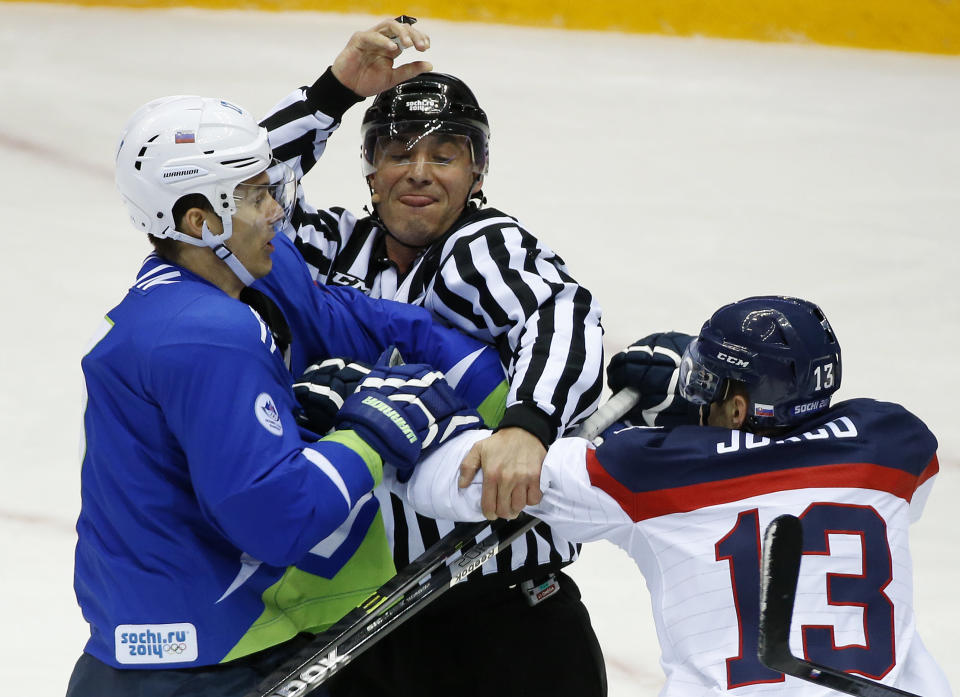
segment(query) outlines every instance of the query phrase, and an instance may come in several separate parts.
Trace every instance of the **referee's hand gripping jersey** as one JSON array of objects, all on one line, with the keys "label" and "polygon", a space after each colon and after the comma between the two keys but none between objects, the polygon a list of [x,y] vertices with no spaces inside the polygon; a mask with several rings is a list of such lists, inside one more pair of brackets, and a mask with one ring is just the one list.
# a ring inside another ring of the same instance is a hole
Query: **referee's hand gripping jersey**
[{"label": "referee's hand gripping jersey", "polygon": [[[426,72],[380,92],[364,116],[362,130],[362,169],[371,193],[372,213],[359,219],[343,208],[314,209],[300,192],[290,234],[318,282],[356,287],[369,295],[421,305],[451,326],[497,347],[510,381],[506,411],[498,431],[469,456],[473,464],[482,458],[487,484],[519,482],[512,494],[506,485],[485,492],[484,509],[488,516],[513,516],[526,504],[539,500],[539,469],[546,446],[596,409],[602,385],[602,333],[599,307],[589,292],[575,281],[559,256],[510,216],[494,208],[483,207],[482,185],[490,162],[488,117],[464,82],[447,74]],[[539,525],[443,602],[441,607],[471,605],[469,616],[486,615],[491,627],[473,631],[473,651],[482,640],[485,655],[496,650],[501,679],[508,670],[520,680],[535,680],[528,668],[541,660],[553,662],[551,684],[536,676],[538,689],[552,689],[554,694],[604,694],[605,687],[599,650],[573,582],[558,571],[577,557],[578,547]],[[365,40],[372,46],[385,36],[423,37],[408,25],[387,21],[354,37],[332,66],[312,85],[292,92],[264,119],[275,153],[302,177],[313,167],[347,108],[375,92],[360,83],[343,58]],[[396,498],[384,502],[385,521],[393,539],[395,562],[401,567],[452,528],[454,522],[418,516]],[[395,646],[399,652],[421,640],[404,638],[444,612],[435,607],[373,652]],[[443,676],[426,668],[415,678],[443,693],[444,678],[463,689],[458,676]],[[422,634],[431,645],[452,641],[433,627]],[[383,689],[415,675],[406,667],[401,676],[382,675]],[[505,633],[514,636],[526,654],[500,641]],[[584,654],[592,657],[590,670],[562,668],[582,664]],[[374,670],[357,670],[361,680],[378,678]]]}]

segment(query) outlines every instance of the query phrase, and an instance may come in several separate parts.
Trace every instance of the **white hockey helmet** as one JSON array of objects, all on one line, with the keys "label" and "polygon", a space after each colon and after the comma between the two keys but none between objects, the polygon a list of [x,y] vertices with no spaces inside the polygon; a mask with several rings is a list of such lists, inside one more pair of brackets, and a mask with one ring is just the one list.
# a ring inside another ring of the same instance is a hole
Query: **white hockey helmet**
[{"label": "white hockey helmet", "polygon": [[[179,95],[153,100],[136,111],[124,127],[116,157],[116,184],[135,228],[158,238],[170,238],[198,246],[209,246],[225,261],[245,284],[254,280],[223,244],[232,234],[232,216],[237,210],[235,191],[239,184],[265,171],[274,164],[266,130],[243,108],[222,99]],[[180,198],[190,194],[202,194],[223,221],[223,234],[213,235],[205,225],[201,241],[175,230],[173,207]],[[270,171],[272,193],[288,217],[295,197],[295,183],[292,171],[284,165],[278,165]]]}]

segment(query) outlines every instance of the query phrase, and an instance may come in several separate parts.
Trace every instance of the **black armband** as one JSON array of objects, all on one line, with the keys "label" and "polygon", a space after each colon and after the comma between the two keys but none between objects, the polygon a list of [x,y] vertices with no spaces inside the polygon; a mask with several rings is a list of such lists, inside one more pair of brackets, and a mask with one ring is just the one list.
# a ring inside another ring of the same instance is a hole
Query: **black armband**
[{"label": "black armband", "polygon": [[332,67],[328,67],[326,71],[310,86],[306,88],[306,102],[312,110],[321,112],[333,118],[339,122],[347,110],[353,105],[363,101],[363,98],[342,84],[332,73]]}]

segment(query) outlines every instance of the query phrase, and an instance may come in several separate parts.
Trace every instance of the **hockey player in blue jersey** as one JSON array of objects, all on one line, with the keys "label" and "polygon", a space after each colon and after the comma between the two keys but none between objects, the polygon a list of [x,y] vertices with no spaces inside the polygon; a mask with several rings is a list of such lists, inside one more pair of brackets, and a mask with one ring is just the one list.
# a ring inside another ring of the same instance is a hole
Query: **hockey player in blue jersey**
[{"label": "hockey player in blue jersey", "polygon": [[[679,425],[674,428],[613,426],[598,445],[579,438],[563,438],[549,448],[541,480],[543,502],[527,508],[568,538],[585,542],[608,538],[636,560],[649,588],[666,677],[661,696],[790,694],[799,697],[829,697],[833,691],[769,669],[757,659],[760,543],[766,524],[783,513],[799,516],[803,525],[804,547],[791,640],[793,654],[927,697],[949,697],[951,688],[917,633],[908,535],[910,523],[919,518],[938,469],[936,438],[918,418],[899,405],[859,398],[830,405],[841,380],[841,349],[832,328],[816,304],[793,298],[763,295],[718,309],[689,344],[676,334],[655,335],[615,361],[613,367],[649,398],[632,419],[640,424],[681,397],[700,407],[702,425]],[[463,435],[423,461],[412,481],[399,487],[421,513],[464,520],[480,520],[480,486],[475,482],[458,489],[457,476],[462,456],[483,433]]]},{"label": "hockey player in blue jersey", "polygon": [[[369,299],[352,289],[317,286],[281,229],[294,196],[292,172],[272,159],[266,133],[246,110],[220,98],[168,97],[144,105],[127,123],[116,157],[116,181],[136,229],[149,234],[154,247],[124,299],[109,312],[82,363],[85,382],[84,442],[75,573],[75,593],[92,633],[67,687],[69,697],[200,695],[242,695],[288,656],[306,633],[323,630],[395,573],[373,488],[381,481],[384,463],[408,476],[425,443],[434,445],[479,417],[465,405],[479,406],[493,421],[506,386],[497,353],[454,331],[436,326],[422,308]],[[450,371],[456,392],[423,364],[375,369],[386,390],[375,399],[353,394],[338,415],[337,430],[323,438],[298,427],[292,379],[312,358],[347,354],[370,362],[394,343],[406,358]]]}]

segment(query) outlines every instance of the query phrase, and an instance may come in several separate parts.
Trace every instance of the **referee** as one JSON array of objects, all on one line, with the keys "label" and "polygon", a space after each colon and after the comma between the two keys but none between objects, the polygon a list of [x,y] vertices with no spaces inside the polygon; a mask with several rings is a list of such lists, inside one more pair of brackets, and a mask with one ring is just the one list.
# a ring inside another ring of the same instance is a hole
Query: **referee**
[{"label": "referee", "polygon": [[[497,347],[511,382],[505,412],[495,434],[478,444],[468,457],[464,477],[483,464],[485,483],[483,509],[488,518],[515,517],[526,504],[540,501],[539,472],[547,445],[595,409],[603,386],[600,310],[592,295],[569,275],[562,259],[507,214],[485,205],[481,189],[488,167],[489,122],[471,90],[457,77],[428,71],[432,67],[422,60],[393,69],[392,62],[407,45],[425,51],[430,40],[403,17],[354,34],[332,65],[313,85],[294,91],[264,121],[275,156],[292,166],[300,179],[313,167],[346,110],[367,96],[378,95],[363,117],[362,166],[371,194],[372,214],[359,218],[342,208],[314,209],[300,196],[290,233],[318,283],[352,286],[371,296],[422,305],[454,327]],[[442,598],[355,661],[329,684],[333,696],[513,694],[589,697],[607,694],[603,657],[575,583],[560,570],[577,558],[578,547],[540,525]],[[386,494],[380,503],[399,569],[452,528],[455,523],[421,517]]]}]

